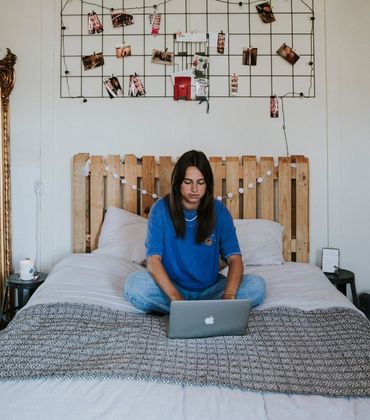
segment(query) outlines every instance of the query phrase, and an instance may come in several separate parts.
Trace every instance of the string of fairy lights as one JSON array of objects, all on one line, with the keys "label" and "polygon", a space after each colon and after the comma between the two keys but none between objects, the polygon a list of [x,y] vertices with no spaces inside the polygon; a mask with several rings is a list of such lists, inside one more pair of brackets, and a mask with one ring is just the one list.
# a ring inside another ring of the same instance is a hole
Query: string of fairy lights
[{"label": "string of fairy lights", "polygon": [[[104,170],[107,176],[110,176],[114,179],[119,180],[122,185],[127,187],[134,191],[138,191],[141,195],[146,196],[150,196],[153,200],[157,200],[163,197],[153,192],[149,192],[145,187],[141,188],[136,184],[130,184],[126,178],[122,178],[118,172],[112,171],[109,165],[105,165]],[[274,162],[273,167],[265,171],[263,175],[257,178],[255,182],[249,182],[246,187],[249,190],[256,188],[258,184],[262,184],[268,178],[272,177],[274,173],[275,168],[279,166],[278,162]],[[238,192],[241,195],[245,193],[246,189],[242,187],[240,187],[237,192],[228,192],[222,196],[217,196],[216,199],[220,201],[227,200],[232,200]],[[88,159],[85,164],[82,170],[82,174],[86,177],[90,176],[91,168],[91,159]],[[292,168],[296,168],[296,163],[293,162],[290,164]]]}]

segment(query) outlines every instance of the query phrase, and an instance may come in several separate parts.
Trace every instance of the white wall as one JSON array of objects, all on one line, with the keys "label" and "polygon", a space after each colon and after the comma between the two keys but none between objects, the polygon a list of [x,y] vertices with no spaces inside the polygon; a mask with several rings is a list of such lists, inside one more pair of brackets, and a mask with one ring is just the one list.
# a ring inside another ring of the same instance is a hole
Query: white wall
[{"label": "white wall", "polygon": [[328,245],[340,248],[340,265],[355,272],[357,289],[370,291],[370,284],[368,264],[370,257],[368,242],[370,230],[370,180],[369,169],[370,147],[370,77],[369,72],[370,56],[367,52],[370,32],[370,2],[364,2],[360,10],[355,9],[350,2],[327,0],[326,5],[327,16],[326,21],[327,65],[327,93],[328,165],[327,170],[329,183],[328,208]]},{"label": "white wall", "polygon": [[[36,0],[29,2],[22,0],[14,0],[0,6],[0,54],[4,55],[7,46],[18,56],[16,86],[11,99],[11,146],[13,209],[13,244],[15,265],[20,258],[35,255],[36,215],[36,204],[33,182],[41,177],[45,184],[41,205],[40,244],[41,268],[46,270],[71,251],[71,160],[74,153],[83,152],[95,154],[119,153],[178,155],[190,148],[202,149],[209,155],[240,155],[244,154],[284,156],[285,150],[281,119],[270,119],[268,115],[268,99],[212,99],[209,116],[198,103],[175,103],[170,99],[131,98],[127,100],[89,99],[85,105],[78,100],[59,99],[59,1]],[[369,37],[370,4],[355,8],[345,1],[326,0],[326,2],[315,2],[316,64],[316,98],[307,100],[285,100],[286,118],[290,154],[305,154],[310,160],[310,199],[311,261],[318,264],[321,247],[333,246],[341,248],[341,266],[355,271],[358,290],[370,289],[367,271],[370,203],[368,166],[370,150],[369,133],[369,56],[366,52],[366,41]]]}]

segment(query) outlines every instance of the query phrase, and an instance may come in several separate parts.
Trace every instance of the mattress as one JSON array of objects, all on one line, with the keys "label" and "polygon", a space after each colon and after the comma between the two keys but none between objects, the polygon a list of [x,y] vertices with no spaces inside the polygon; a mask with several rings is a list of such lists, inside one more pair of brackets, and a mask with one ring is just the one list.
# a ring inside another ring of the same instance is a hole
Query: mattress
[{"label": "mattress", "polygon": [[[6,381],[0,382],[0,404],[2,417],[13,419],[118,419],[192,419],[212,420],[223,419],[310,419],[363,419],[367,418],[370,407],[370,398],[332,398],[315,395],[303,395],[248,391],[212,386],[195,386],[139,380],[105,379],[39,379]],[[97,305],[124,312],[141,313],[121,297],[125,279],[129,273],[143,268],[126,260],[111,256],[95,254],[74,254],[67,257],[55,266],[43,285],[39,287],[24,309],[31,306],[63,302]],[[266,300],[255,310],[262,310],[279,306],[291,307],[306,310],[340,307],[356,309],[346,297],[337,291],[318,268],[310,264],[296,263],[287,263],[283,265],[248,267],[244,268],[246,272],[260,274],[265,278],[267,287]]]}]

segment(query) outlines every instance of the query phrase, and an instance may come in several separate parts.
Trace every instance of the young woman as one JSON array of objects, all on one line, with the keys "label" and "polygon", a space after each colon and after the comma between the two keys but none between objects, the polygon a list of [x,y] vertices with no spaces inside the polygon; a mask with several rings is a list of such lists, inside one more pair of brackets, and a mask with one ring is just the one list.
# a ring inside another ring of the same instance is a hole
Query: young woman
[{"label": "young woman", "polygon": [[[171,192],[153,205],[149,216],[146,242],[147,254],[147,272],[137,272],[130,275],[126,280],[124,295],[134,306],[148,312],[169,313],[171,300],[229,299],[244,298],[250,299],[254,307],[263,301],[265,293],[265,283],[263,278],[257,275],[243,275],[243,266],[240,250],[232,217],[224,204],[213,197],[214,191],[213,174],[208,160],[204,153],[192,150],[183,154],[176,163],[171,178]],[[227,278],[219,273],[219,257],[229,266]]]}]

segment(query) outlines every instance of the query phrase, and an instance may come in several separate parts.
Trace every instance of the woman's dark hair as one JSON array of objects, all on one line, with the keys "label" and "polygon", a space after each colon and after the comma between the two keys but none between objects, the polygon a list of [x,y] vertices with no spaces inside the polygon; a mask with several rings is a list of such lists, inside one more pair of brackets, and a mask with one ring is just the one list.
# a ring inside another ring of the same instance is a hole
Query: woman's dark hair
[{"label": "woman's dark hair", "polygon": [[198,218],[197,216],[198,224],[196,242],[201,243],[209,237],[213,230],[215,223],[214,198],[214,182],[212,170],[209,162],[205,154],[200,151],[191,150],[183,154],[178,160],[172,173],[171,182],[171,192],[166,198],[169,205],[170,214],[174,225],[177,236],[185,237],[185,223],[182,202],[182,196],[180,190],[181,185],[185,177],[186,171],[188,167],[196,167],[203,175],[206,185],[206,194],[202,198],[199,206],[197,210]]}]

